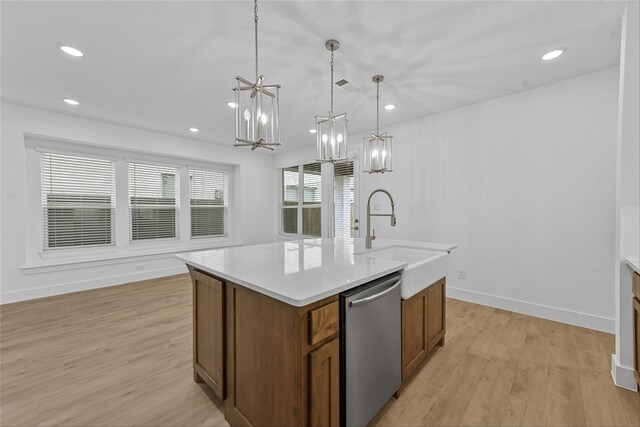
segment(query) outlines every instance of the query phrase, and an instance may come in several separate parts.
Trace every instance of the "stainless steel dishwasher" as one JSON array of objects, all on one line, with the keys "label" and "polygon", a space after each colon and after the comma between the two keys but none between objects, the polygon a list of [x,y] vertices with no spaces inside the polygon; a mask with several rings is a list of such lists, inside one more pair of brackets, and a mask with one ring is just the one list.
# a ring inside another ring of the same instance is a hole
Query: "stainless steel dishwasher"
[{"label": "stainless steel dishwasher", "polygon": [[341,426],[366,426],[392,395],[397,391],[401,384],[401,318],[400,273],[394,273],[340,294],[340,319],[341,323],[340,348],[340,376]]}]

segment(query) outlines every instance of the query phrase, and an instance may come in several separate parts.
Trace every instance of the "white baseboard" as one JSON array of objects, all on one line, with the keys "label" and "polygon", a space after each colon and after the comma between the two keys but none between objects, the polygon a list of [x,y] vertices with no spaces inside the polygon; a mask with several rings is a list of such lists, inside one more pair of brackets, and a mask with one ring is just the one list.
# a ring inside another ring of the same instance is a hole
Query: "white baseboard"
[{"label": "white baseboard", "polygon": [[9,292],[0,294],[0,304],[5,304],[45,297],[81,291],[106,287],[143,280],[184,273],[188,273],[185,265],[180,266],[153,270],[99,278],[92,280],[84,280],[72,282],[46,287],[41,287]]},{"label": "white baseboard", "polygon": [[447,296],[453,298],[524,314],[578,326],[605,332],[610,333],[615,333],[615,319],[609,318],[553,307],[493,295],[456,288],[447,286]]},{"label": "white baseboard", "polygon": [[612,368],[611,372],[615,385],[622,388],[628,389],[637,393],[638,387],[635,377],[633,368],[620,365],[619,361],[616,355],[612,354],[611,360],[611,364]]}]

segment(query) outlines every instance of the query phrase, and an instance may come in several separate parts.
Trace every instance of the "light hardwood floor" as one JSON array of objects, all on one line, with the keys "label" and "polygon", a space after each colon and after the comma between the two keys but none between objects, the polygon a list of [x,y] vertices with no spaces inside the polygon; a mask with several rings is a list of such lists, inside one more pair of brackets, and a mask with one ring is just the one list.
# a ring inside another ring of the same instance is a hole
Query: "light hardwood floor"
[{"label": "light hardwood floor", "polygon": [[[0,311],[0,425],[127,426],[131,425],[164,426],[227,425],[221,412],[222,403],[205,388],[192,380],[190,281],[187,274],[114,287],[1,306]],[[638,394],[614,387],[609,371],[609,362],[615,341],[611,335],[450,299],[447,303],[447,344],[435,352],[403,391],[398,400],[391,400],[371,424],[378,425],[471,425],[496,426],[537,425],[640,426],[640,398]]]}]

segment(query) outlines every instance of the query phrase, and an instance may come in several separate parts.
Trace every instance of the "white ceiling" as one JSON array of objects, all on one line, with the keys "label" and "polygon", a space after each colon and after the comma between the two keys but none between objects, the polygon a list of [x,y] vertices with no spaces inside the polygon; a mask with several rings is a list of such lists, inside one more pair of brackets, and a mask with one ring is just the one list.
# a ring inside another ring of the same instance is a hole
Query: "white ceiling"
[{"label": "white ceiling", "polygon": [[[344,77],[361,88],[356,95],[337,88],[335,112],[348,112],[351,134],[375,128],[375,87],[370,78],[375,74],[386,75],[381,90],[381,102],[396,104],[396,110],[380,112],[382,127],[613,66],[619,64],[620,24],[624,2],[569,1],[535,2],[260,1],[260,68],[268,83],[281,83],[281,134],[284,145],[279,151],[314,144],[315,136],[307,132],[315,125],[314,116],[329,110],[329,53],[324,46],[325,39],[336,38],[342,43],[336,54],[336,81]],[[91,1],[1,2],[1,99],[65,113],[231,145],[233,141],[234,117],[226,102],[233,99],[234,77],[239,74],[251,80],[254,74],[252,2],[237,1]],[[82,49],[86,56],[80,59],[67,56],[55,47],[62,42]],[[559,46],[567,49],[567,53],[553,62],[540,61],[541,55]],[[79,100],[82,105],[73,108],[60,101],[66,97]],[[193,126],[202,130],[197,136],[189,133],[187,129]]]}]

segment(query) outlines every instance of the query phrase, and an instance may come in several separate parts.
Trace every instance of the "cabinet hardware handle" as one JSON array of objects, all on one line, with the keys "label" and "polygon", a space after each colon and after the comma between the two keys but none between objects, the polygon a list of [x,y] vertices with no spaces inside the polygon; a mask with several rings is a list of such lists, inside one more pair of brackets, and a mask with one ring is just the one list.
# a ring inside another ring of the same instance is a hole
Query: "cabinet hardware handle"
[{"label": "cabinet hardware handle", "polygon": [[383,291],[374,295],[360,299],[350,302],[349,303],[349,307],[353,307],[359,305],[364,304],[379,298],[389,293],[395,288],[401,284],[401,280],[398,280],[396,283]]}]

